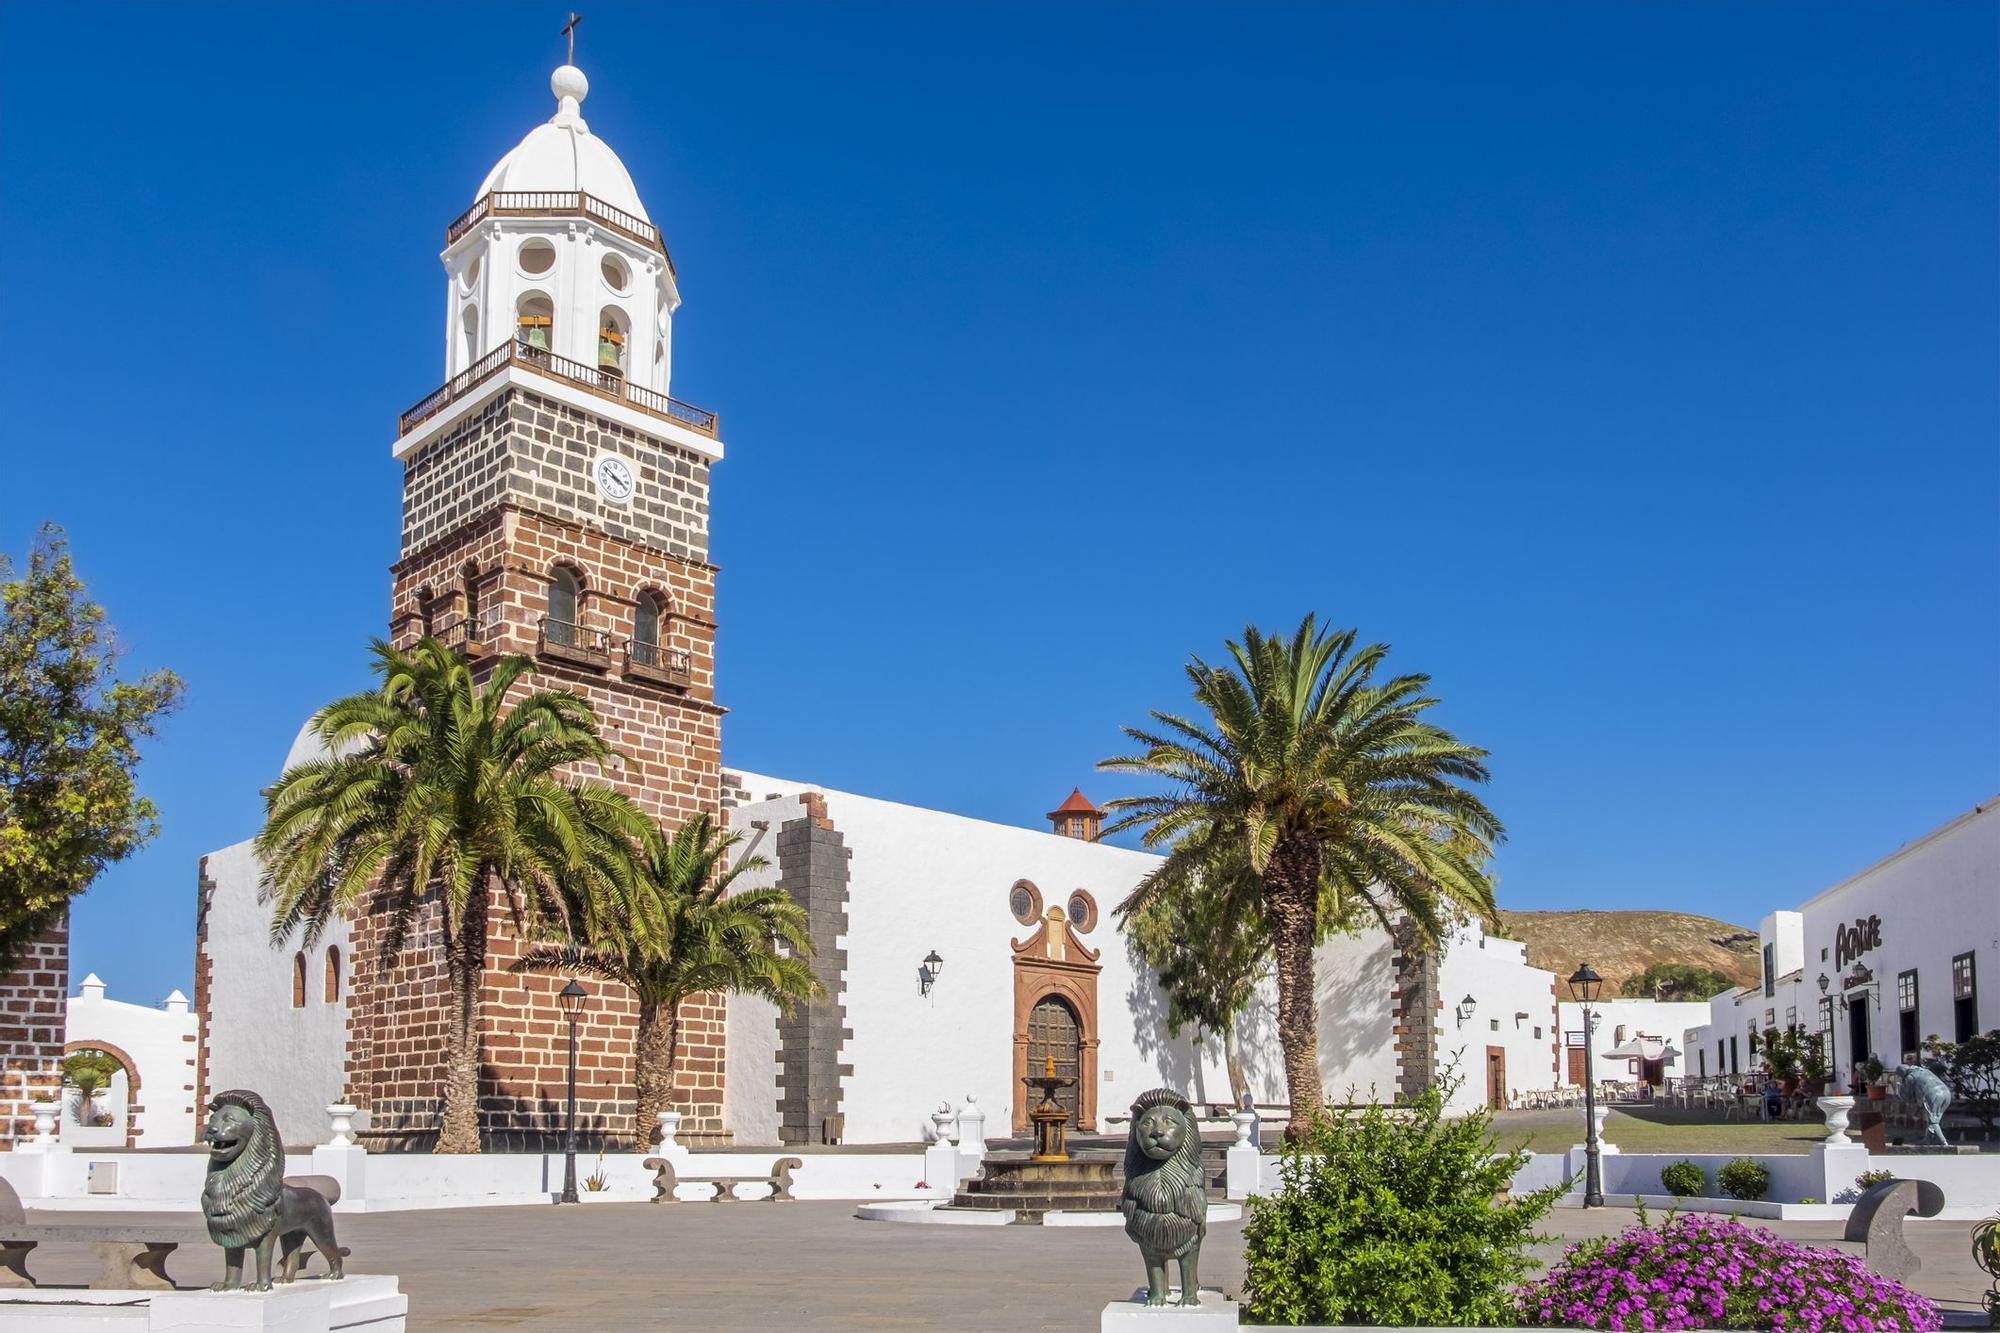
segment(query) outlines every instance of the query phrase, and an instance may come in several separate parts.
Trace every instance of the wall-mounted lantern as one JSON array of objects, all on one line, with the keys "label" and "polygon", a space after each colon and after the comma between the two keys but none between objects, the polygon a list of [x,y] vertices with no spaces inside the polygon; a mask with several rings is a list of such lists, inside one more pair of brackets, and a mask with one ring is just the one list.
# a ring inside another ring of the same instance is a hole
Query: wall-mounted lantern
[{"label": "wall-mounted lantern", "polygon": [[1818,988],[1823,995],[1828,991],[1830,984],[1830,979],[1823,971],[1817,978]]},{"label": "wall-mounted lantern", "polygon": [[936,951],[932,949],[921,963],[919,969],[920,995],[928,996],[941,972],[943,960]]},{"label": "wall-mounted lantern", "polygon": [[1455,1013],[1459,1026],[1463,1026],[1475,1010],[1477,1001],[1473,995],[1467,994],[1456,1006]]}]

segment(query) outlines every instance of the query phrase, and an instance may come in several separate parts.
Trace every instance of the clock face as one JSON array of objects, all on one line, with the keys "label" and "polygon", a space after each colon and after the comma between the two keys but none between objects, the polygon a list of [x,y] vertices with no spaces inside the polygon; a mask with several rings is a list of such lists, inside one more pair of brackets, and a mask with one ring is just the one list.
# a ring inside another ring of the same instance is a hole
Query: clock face
[{"label": "clock face", "polygon": [[592,476],[595,487],[602,498],[614,503],[623,504],[631,498],[636,488],[636,478],[633,466],[620,456],[606,454],[598,456],[593,465]]}]

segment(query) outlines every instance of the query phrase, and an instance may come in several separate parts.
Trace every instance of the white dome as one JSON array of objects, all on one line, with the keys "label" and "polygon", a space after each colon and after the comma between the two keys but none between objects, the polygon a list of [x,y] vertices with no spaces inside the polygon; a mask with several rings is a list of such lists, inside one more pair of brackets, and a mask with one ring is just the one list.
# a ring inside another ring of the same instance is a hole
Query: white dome
[{"label": "white dome", "polygon": [[283,765],[280,770],[281,774],[300,764],[328,758],[330,753],[320,741],[315,732],[312,719],[308,718],[300,728],[287,754]]},{"label": "white dome", "polygon": [[491,192],[581,191],[650,222],[625,166],[603,140],[591,134],[578,109],[589,87],[580,70],[566,64],[554,72],[550,85],[559,102],[556,116],[533,130],[495,165],[474,195],[475,201]]}]

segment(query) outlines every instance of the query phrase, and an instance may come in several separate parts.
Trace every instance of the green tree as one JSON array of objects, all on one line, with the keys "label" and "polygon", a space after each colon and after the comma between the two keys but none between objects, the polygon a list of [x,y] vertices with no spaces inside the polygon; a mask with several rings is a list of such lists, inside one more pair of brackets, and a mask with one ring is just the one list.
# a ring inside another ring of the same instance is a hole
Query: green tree
[{"label": "green tree", "polygon": [[740,841],[740,834],[719,831],[706,813],[684,823],[669,839],[653,831],[646,837],[638,874],[623,887],[627,897],[577,901],[569,919],[577,924],[569,940],[533,948],[514,966],[522,970],[581,971],[626,985],[639,1003],[635,1056],[636,1107],[631,1142],[641,1152],[653,1139],[659,1111],[669,1109],[679,1048],[680,1005],[694,995],[717,992],[758,995],[784,1008],[824,993],[810,967],[811,946],[805,909],[775,886],[730,892],[739,876],[768,867],[763,857],[748,857],[725,869],[726,856]]},{"label": "green tree", "polygon": [[[1135,906],[1119,908],[1123,928],[1137,956],[1153,971],[1168,1002],[1167,1033],[1174,1038],[1189,1028],[1221,1037],[1233,1102],[1240,1103],[1250,1087],[1242,1066],[1236,1023],[1271,964],[1271,937],[1259,896],[1259,885],[1240,849],[1187,877],[1154,883]],[[1179,876],[1190,869],[1189,862],[1164,863],[1153,875]]]},{"label": "green tree", "polygon": [[66,1056],[61,1063],[61,1071],[65,1083],[78,1089],[81,1095],[78,1108],[78,1123],[94,1124],[95,1104],[92,1099],[95,1092],[110,1086],[115,1075],[124,1069],[122,1062],[105,1052],[94,1050],[78,1050]]},{"label": "green tree", "polygon": [[1705,1000],[1734,987],[1736,983],[1727,975],[1714,969],[1686,963],[1657,962],[1647,966],[1641,974],[1626,978],[1621,989],[1626,998],[1648,998],[1663,1001],[1684,1001]]},{"label": "green tree", "polygon": [[1227,643],[1230,664],[1217,668],[1195,657],[1186,668],[1202,720],[1154,711],[1156,730],[1125,728],[1143,752],[1102,761],[1101,767],[1164,779],[1166,791],[1110,802],[1120,816],[1107,831],[1142,826],[1147,847],[1167,847],[1165,873],[1140,886],[1126,904],[1141,907],[1151,885],[1193,875],[1220,855],[1242,854],[1256,878],[1273,949],[1279,998],[1279,1031],[1293,1111],[1287,1137],[1303,1138],[1325,1105],[1318,1063],[1313,951],[1329,924],[1365,910],[1386,926],[1399,909],[1432,944],[1442,936],[1444,915],[1456,907],[1491,919],[1496,911],[1484,861],[1503,832],[1499,822],[1467,785],[1486,780],[1485,754],[1423,717],[1436,704],[1424,675],[1377,677],[1389,650],[1379,643],[1357,648],[1355,631],[1321,631],[1310,614],[1289,639],[1246,628],[1242,643]]},{"label": "green tree", "polygon": [[539,932],[581,900],[610,896],[631,873],[630,844],[650,827],[631,801],[608,788],[565,776],[565,768],[611,757],[589,703],[568,691],[525,690],[509,705],[508,696],[535,668],[526,656],[495,658],[482,687],[464,661],[430,638],[407,653],[377,642],[373,650],[379,687],[334,701],[314,716],[312,729],[328,756],[295,765],[266,792],[267,821],[256,842],[273,903],[271,941],[280,948],[299,930],[310,947],[324,927],[368,896],[369,910],[387,915],[383,960],[400,953],[421,917],[435,919],[451,999],[446,1018],[446,1061],[437,1152],[477,1152],[481,994],[491,915],[498,895],[522,934]]},{"label": "green tree", "polygon": [[31,549],[25,574],[15,579],[12,560],[0,553],[0,973],[17,965],[25,947],[62,920],[72,899],[85,892],[105,868],[131,854],[157,832],[157,811],[137,790],[133,780],[140,740],[152,736],[159,717],[179,706],[184,685],[171,671],[154,671],[133,682],[118,679],[119,647],[103,608],[87,598],[59,528],[43,527]]}]

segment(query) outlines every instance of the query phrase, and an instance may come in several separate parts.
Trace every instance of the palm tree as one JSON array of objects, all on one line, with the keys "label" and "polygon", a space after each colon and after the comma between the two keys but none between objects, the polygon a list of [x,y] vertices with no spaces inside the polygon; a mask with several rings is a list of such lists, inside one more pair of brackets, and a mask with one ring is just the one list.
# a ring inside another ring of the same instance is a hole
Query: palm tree
[{"label": "palm tree", "polygon": [[507,696],[536,668],[522,655],[495,658],[482,687],[460,657],[428,637],[407,653],[377,641],[372,648],[379,687],[337,700],[319,711],[310,725],[328,755],[291,767],[266,793],[267,819],[256,841],[273,907],[271,938],[280,947],[299,929],[310,947],[325,926],[371,894],[370,910],[386,914],[383,961],[399,953],[419,918],[435,912],[450,995],[438,1152],[477,1152],[481,997],[491,913],[497,889],[519,932],[535,932],[629,876],[630,843],[649,828],[643,814],[621,793],[562,775],[567,766],[611,757],[589,702],[567,691],[528,690],[510,704]]},{"label": "palm tree", "polygon": [[1242,642],[1226,644],[1231,663],[1217,668],[1195,657],[1186,668],[1202,720],[1153,711],[1158,729],[1125,728],[1143,753],[1104,760],[1100,767],[1165,779],[1168,791],[1110,802],[1120,816],[1105,832],[1143,826],[1146,846],[1168,848],[1162,869],[1137,888],[1119,910],[1138,910],[1151,893],[1198,875],[1201,867],[1240,851],[1254,873],[1271,935],[1279,994],[1279,1030],[1292,1106],[1288,1138],[1301,1139],[1324,1105],[1317,1051],[1313,950],[1328,928],[1364,909],[1386,926],[1399,911],[1433,944],[1442,934],[1441,907],[1454,907],[1492,918],[1496,906],[1483,863],[1504,830],[1467,784],[1486,780],[1485,753],[1422,718],[1435,703],[1421,674],[1376,679],[1388,651],[1381,643],[1357,648],[1355,631],[1321,631],[1309,614],[1289,640],[1246,627]]},{"label": "palm tree", "polygon": [[659,1112],[669,1108],[678,1053],[681,1002],[700,993],[756,994],[785,1008],[824,993],[810,966],[811,943],[805,909],[776,886],[730,892],[739,875],[767,868],[764,858],[751,856],[725,869],[723,863],[742,835],[720,831],[706,813],[695,816],[668,838],[654,831],[645,839],[637,873],[624,888],[630,899],[577,903],[571,917],[579,924],[568,941],[537,946],[514,965],[521,969],[586,972],[627,986],[639,1004],[635,1056],[636,1109],[631,1142],[641,1152],[651,1143]]}]

